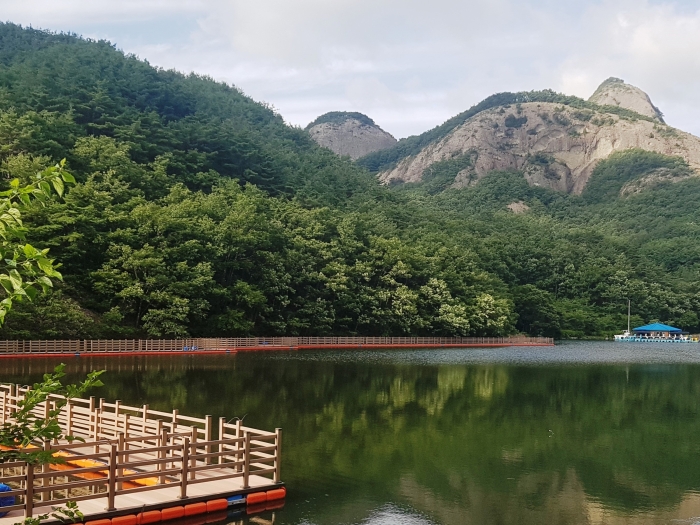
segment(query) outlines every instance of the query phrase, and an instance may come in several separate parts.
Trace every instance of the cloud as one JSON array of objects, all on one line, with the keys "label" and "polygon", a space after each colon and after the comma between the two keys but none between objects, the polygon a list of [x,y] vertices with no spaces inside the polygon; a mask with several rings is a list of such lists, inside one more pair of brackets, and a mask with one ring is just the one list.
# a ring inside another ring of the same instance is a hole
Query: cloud
[{"label": "cloud", "polygon": [[362,111],[399,138],[427,130],[495,92],[549,88],[586,97],[608,76],[617,76],[646,90],[671,124],[700,135],[700,37],[700,12],[692,0],[671,3],[660,0],[432,0],[255,0],[197,0],[85,1],[48,0],[19,2],[0,0],[0,9],[6,19],[56,30],[74,31],[96,38],[107,38],[156,65],[188,72],[195,71],[236,85],[252,97],[273,104],[289,122],[302,126],[328,110]]},{"label": "cloud", "polygon": [[196,0],[130,0],[108,1],[94,0],[90,1],[78,0],[28,0],[19,2],[15,0],[0,0],[0,11],[4,20],[39,27],[69,31],[70,27],[56,27],[60,25],[83,25],[93,23],[122,23],[127,24],[146,19],[152,19],[160,17],[164,14],[185,14],[200,11],[204,8],[203,2]]},{"label": "cloud", "polygon": [[579,49],[573,51],[562,61],[560,90],[583,96],[592,91],[601,80],[610,76],[617,76],[645,90],[666,115],[667,123],[700,135],[700,128],[697,117],[700,112],[700,60],[697,51],[700,47],[700,11],[678,10],[675,5],[663,5],[640,2],[607,2],[587,12],[583,26],[590,30],[582,32]]}]

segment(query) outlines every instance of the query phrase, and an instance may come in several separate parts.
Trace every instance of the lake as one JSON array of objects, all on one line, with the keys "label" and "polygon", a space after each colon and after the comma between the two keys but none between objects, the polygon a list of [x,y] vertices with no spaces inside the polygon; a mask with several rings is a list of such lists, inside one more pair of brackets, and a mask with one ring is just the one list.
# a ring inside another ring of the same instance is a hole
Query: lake
[{"label": "lake", "polygon": [[[579,342],[539,348],[263,352],[216,356],[179,355],[175,356],[106,358],[94,357],[64,358],[69,367],[69,380],[76,380],[92,369],[108,369],[98,396],[167,411],[178,407],[183,415],[243,417],[247,425],[265,429],[283,428],[282,478],[288,486],[287,504],[282,510],[249,519],[243,523],[312,524],[422,525],[433,524],[700,524],[700,345]],[[24,383],[37,380],[59,362],[52,359],[0,360],[0,380]]]}]

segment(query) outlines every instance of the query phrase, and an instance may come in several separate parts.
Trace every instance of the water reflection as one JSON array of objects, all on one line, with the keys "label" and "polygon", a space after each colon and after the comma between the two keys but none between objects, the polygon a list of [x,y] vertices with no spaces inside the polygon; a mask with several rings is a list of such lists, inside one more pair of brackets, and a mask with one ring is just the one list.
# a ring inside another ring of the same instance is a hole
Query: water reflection
[{"label": "water reflection", "polygon": [[[485,361],[483,351],[322,352],[123,358],[78,357],[67,361],[73,379],[91,369],[108,368],[100,396],[166,411],[178,406],[183,414],[243,417],[250,426],[284,429],[283,478],[290,486],[286,507],[273,516],[277,524],[509,524],[581,524],[694,523],[700,514],[699,432],[700,350],[683,348],[675,365],[669,348],[640,348],[635,363],[633,345],[625,346],[625,360],[613,345],[580,344],[550,349],[528,349],[527,360],[520,349],[491,352],[492,362]],[[52,368],[54,360],[1,361],[2,379],[26,383]]]}]

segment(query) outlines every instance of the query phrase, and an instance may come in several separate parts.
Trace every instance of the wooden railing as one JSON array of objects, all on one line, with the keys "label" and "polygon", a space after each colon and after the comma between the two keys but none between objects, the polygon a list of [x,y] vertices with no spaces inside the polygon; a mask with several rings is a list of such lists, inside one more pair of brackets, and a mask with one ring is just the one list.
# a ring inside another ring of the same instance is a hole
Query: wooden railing
[{"label": "wooden railing", "polygon": [[349,346],[368,346],[372,345],[393,346],[482,345],[486,346],[499,345],[503,346],[522,345],[550,345],[554,343],[552,338],[515,336],[513,337],[330,337],[276,337],[170,339],[75,340],[0,340],[0,354],[94,353],[178,352],[190,351],[233,350],[257,347],[284,348],[314,347],[323,348]]},{"label": "wooden railing", "polygon": [[[280,483],[281,429],[269,432],[243,426],[240,422],[232,426],[223,418],[219,419],[218,436],[213,436],[212,417],[198,418],[181,415],[176,409],[169,413],[150,410],[148,406],[132,407],[93,398],[87,399],[73,399],[62,408],[58,419],[64,434],[83,438],[85,442],[36,443],[46,450],[61,453],[67,461],[81,460],[81,464],[67,470],[53,470],[49,465],[33,466],[21,461],[0,462],[0,479],[14,489],[1,495],[19,497],[19,503],[2,508],[3,512],[22,509],[26,517],[32,516],[35,507],[55,506],[66,502],[107,497],[107,510],[114,510],[115,496],[179,485],[181,498],[186,498],[188,486],[200,483],[240,478],[241,489],[247,489],[252,475],[269,478],[270,483]],[[0,384],[0,425],[11,420],[28,388],[15,385]],[[35,409],[35,415],[42,417],[62,398],[54,395]]]}]

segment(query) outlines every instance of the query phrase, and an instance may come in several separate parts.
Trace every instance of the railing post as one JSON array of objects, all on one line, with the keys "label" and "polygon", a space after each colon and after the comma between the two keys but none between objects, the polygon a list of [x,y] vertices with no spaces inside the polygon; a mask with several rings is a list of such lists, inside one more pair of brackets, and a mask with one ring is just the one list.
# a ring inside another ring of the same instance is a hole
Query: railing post
[{"label": "railing post", "polygon": [[10,405],[8,413],[11,418],[16,412],[16,398],[17,394],[16,385],[11,383],[10,388],[9,399]]},{"label": "railing post", "polygon": [[[218,440],[224,440],[225,431],[226,417],[219,417],[219,423]],[[223,443],[220,443],[218,448],[220,453],[222,453],[227,449]],[[217,459],[218,464],[222,464],[224,461],[224,456],[219,456]]]},{"label": "railing post", "polygon": [[[191,429],[191,438],[192,456],[195,456],[197,454],[196,445],[198,437],[197,431],[197,427],[193,426]],[[190,461],[190,465],[192,468],[190,471],[190,479],[192,480],[196,479],[196,471],[192,469],[196,466],[196,458],[192,457]]]},{"label": "railing post", "polygon": [[71,436],[73,433],[72,426],[73,414],[72,405],[70,399],[69,399],[66,405],[66,427],[67,425],[66,431],[66,435]]},{"label": "railing post", "polygon": [[181,482],[179,499],[187,499],[187,487],[189,464],[190,442],[188,437],[185,437],[182,448]]},{"label": "railing post", "polygon": [[2,410],[0,418],[0,424],[4,424],[6,421],[6,417],[7,401],[8,395],[6,390],[2,390]]},{"label": "railing post", "polygon": [[[51,497],[48,492],[42,492],[40,497],[41,501],[51,500]],[[43,451],[47,453],[50,449],[50,443],[47,439],[43,443]],[[42,487],[48,487],[50,481],[48,477],[43,477],[41,483]],[[48,473],[50,470],[50,464],[46,463],[42,465],[42,473]]]},{"label": "railing post", "polygon": [[[125,436],[124,432],[118,432],[118,452],[121,453],[124,451],[125,445]],[[117,484],[117,490],[123,490],[123,484],[121,480]],[[123,475],[123,468],[119,468],[117,472],[120,479]],[[121,458],[121,462],[124,463],[125,461],[123,454],[120,454]]]},{"label": "railing post", "polygon": [[[92,413],[94,421],[93,434],[93,441],[98,442],[100,438],[99,436],[100,432],[99,426],[100,420],[100,409],[96,408]],[[94,453],[100,453],[100,446],[96,445],[94,448]]]},{"label": "railing post", "polygon": [[112,443],[110,448],[109,461],[108,488],[106,511],[114,511],[115,509],[116,475],[117,469],[117,444]]},{"label": "railing post", "polygon": [[[164,447],[167,446],[168,440],[168,435],[167,431],[164,427],[161,432],[160,439],[160,447]],[[166,459],[167,452],[164,450],[160,450],[158,456],[160,460]],[[158,470],[161,471],[165,470],[166,462],[161,461],[158,466]],[[165,484],[165,476],[161,474],[159,477],[159,484]]]},{"label": "railing post", "polygon": [[[240,441],[236,441],[235,450],[236,448],[236,471],[241,473],[242,467],[240,464],[241,458],[241,445]],[[236,432],[235,436],[238,440],[241,436],[241,431],[242,423],[239,418],[236,422]]]},{"label": "railing post", "polygon": [[244,460],[243,471],[243,489],[247,489],[251,487],[249,486],[250,464],[250,445],[251,437],[250,433],[246,431],[244,434],[245,436]]},{"label": "railing post", "polygon": [[33,513],[34,481],[34,476],[33,465],[29,463],[26,463],[25,491],[25,517],[32,517]]},{"label": "railing post", "polygon": [[[205,415],[205,441],[209,442],[212,441],[212,428],[213,416],[209,415]],[[211,445],[207,444],[205,448],[206,455],[211,453]],[[211,457],[205,457],[205,464],[211,464]]]},{"label": "railing post", "polygon": [[276,428],[275,431],[276,436],[275,441],[276,450],[275,448],[274,477],[273,481],[276,483],[281,483],[280,473],[281,467],[281,450],[282,428]]}]

